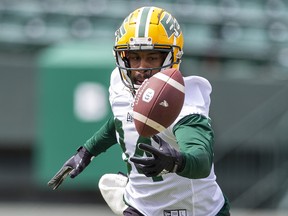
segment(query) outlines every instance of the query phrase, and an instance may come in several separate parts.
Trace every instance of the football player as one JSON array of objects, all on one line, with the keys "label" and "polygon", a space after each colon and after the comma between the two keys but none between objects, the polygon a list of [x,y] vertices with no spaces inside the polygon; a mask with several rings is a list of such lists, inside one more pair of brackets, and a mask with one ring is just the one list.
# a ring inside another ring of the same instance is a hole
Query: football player
[{"label": "football player", "polygon": [[169,215],[178,216],[212,216],[219,215],[224,216],[229,215],[229,203],[216,181],[213,160],[213,132],[209,115],[211,85],[206,79],[198,76],[184,77],[185,85],[185,99],[183,107],[178,117],[173,124],[162,132],[150,138],[141,137],[137,132],[133,123],[133,118],[127,118],[133,115],[133,102],[135,93],[143,81],[149,78],[159,71],[169,68],[179,68],[183,51],[183,34],[177,20],[166,10],[156,7],[142,7],[134,11],[127,16],[120,27],[116,32],[114,51],[117,67],[112,71],[109,90],[109,98],[113,114],[101,128],[68,160],[54,177],[47,183],[56,189],[68,175],[73,178],[80,174],[88,165],[93,157],[104,152],[117,142],[123,150],[123,159],[127,164],[127,173],[128,179],[109,175],[102,178],[99,186],[105,200],[116,214],[138,216],[142,215],[151,216]]}]

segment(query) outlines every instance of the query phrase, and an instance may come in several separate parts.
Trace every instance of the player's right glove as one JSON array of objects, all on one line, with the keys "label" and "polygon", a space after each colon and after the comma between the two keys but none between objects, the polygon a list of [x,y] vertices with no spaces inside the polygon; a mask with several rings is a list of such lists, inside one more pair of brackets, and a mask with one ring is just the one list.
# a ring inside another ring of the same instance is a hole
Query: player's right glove
[{"label": "player's right glove", "polygon": [[73,155],[70,159],[66,161],[62,167],[48,183],[48,186],[52,186],[53,190],[57,189],[68,175],[72,178],[73,178],[80,174],[89,164],[93,158],[93,155],[84,147],[80,147],[77,149],[77,153]]},{"label": "player's right glove", "polygon": [[169,173],[173,172],[173,173],[183,170],[183,157],[180,152],[179,152],[158,136],[154,134],[153,140],[159,144],[159,148],[154,147],[143,143],[138,144],[139,149],[144,150],[144,151],[153,155],[152,157],[131,157],[130,160],[134,163],[137,168],[143,172],[147,177],[160,176]]}]

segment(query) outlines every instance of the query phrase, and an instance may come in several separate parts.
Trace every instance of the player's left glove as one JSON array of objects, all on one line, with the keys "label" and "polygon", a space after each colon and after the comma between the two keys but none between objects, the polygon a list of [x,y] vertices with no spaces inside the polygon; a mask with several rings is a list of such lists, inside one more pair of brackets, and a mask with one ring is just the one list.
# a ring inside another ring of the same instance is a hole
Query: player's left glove
[{"label": "player's left glove", "polygon": [[141,143],[138,144],[139,149],[143,150],[153,155],[152,157],[138,158],[140,157],[132,157],[131,156],[130,161],[134,162],[135,166],[147,176],[147,177],[160,176],[167,173],[176,172],[181,171],[183,168],[183,157],[180,152],[179,152],[173,148],[171,146],[158,136],[156,136],[156,135],[152,137],[154,141],[158,143],[159,145],[159,149],[147,144]]},{"label": "player's left glove", "polygon": [[77,153],[74,154],[70,159],[66,161],[62,167],[48,183],[48,186],[50,186],[55,190],[58,188],[68,175],[72,178],[74,178],[82,172],[90,163],[93,158],[93,155],[84,147],[80,147],[77,149]]}]

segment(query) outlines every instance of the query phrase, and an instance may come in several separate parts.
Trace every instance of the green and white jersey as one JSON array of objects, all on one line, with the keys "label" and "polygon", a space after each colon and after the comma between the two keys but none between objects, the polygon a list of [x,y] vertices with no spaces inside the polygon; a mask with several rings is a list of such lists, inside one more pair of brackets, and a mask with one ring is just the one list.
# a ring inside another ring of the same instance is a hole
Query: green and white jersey
[{"label": "green and white jersey", "polygon": [[[181,173],[171,173],[158,177],[147,177],[139,172],[129,158],[133,156],[146,157],[145,153],[136,147],[139,142],[150,144],[156,147],[159,145],[153,141],[147,138],[139,137],[133,122],[133,96],[127,88],[121,82],[118,69],[115,69],[112,73],[109,91],[110,95],[109,99],[111,104],[115,122],[116,136],[117,140],[123,151],[123,160],[127,162],[129,181],[126,187],[124,198],[127,204],[134,207],[147,216],[195,216],[213,216],[217,214],[223,206],[224,202],[224,198],[221,190],[216,181],[212,159],[204,166],[209,166],[208,177],[201,178],[197,177],[199,171],[197,171],[198,163],[201,158],[201,152],[209,152],[211,159],[213,156],[212,143],[207,139],[207,144],[199,147],[198,142],[195,137],[195,146],[193,142],[194,137],[190,138],[193,134],[181,133],[182,127],[188,124],[204,124],[210,130],[209,110],[210,102],[211,85],[206,79],[196,76],[185,77],[185,101],[180,115],[172,125],[158,135],[172,146],[185,154],[186,160],[186,165]],[[188,146],[179,146],[179,142],[187,137],[193,143]],[[203,140],[206,137],[204,128],[203,135]],[[195,147],[197,154],[193,153]],[[176,141],[175,133],[177,137]]]}]

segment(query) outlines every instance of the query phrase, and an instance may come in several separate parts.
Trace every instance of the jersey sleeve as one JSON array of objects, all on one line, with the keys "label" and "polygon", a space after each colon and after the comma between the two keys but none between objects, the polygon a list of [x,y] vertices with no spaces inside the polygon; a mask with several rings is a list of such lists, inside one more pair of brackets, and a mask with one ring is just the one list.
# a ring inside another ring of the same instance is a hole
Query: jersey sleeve
[{"label": "jersey sleeve", "polygon": [[208,176],[210,172],[212,166],[213,158],[213,144],[214,134],[210,124],[210,119],[202,115],[198,114],[192,114],[187,116],[182,119],[174,126],[173,131],[175,135],[180,151],[184,158],[184,165],[183,170],[176,174],[181,176],[193,179],[200,178],[204,178]]},{"label": "jersey sleeve", "polygon": [[112,115],[103,126],[89,139],[85,142],[84,146],[89,152],[95,156],[96,156],[104,152],[112,146],[117,143],[116,136],[114,120],[114,118]]}]

